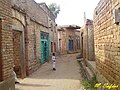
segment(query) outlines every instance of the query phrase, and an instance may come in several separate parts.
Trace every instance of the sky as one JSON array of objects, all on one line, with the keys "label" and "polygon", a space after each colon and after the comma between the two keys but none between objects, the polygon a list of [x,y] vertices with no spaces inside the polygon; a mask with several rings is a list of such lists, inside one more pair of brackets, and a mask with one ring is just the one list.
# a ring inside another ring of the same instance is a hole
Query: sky
[{"label": "sky", "polygon": [[93,19],[93,13],[95,8],[100,0],[35,0],[37,3],[44,2],[48,5],[52,3],[57,3],[55,4],[60,5],[60,10],[62,11],[60,11],[56,20],[56,23],[59,25],[74,25],[83,26],[84,22],[84,11],[86,14],[86,18],[89,19]]}]

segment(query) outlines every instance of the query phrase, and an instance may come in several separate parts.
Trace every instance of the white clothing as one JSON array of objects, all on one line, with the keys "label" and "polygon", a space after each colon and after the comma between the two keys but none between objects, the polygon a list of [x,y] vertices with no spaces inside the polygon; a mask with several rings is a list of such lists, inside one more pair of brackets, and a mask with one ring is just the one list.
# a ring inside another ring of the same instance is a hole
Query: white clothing
[{"label": "white clothing", "polygon": [[19,82],[19,81],[15,72],[13,70],[13,75],[15,79],[15,82]]},{"label": "white clothing", "polygon": [[52,56],[53,67],[54,69],[56,64],[56,60],[55,56]]},{"label": "white clothing", "polygon": [[56,57],[55,59],[55,56],[52,56],[52,60],[55,61]]},{"label": "white clothing", "polygon": [[53,68],[55,68],[56,62],[53,62]]}]

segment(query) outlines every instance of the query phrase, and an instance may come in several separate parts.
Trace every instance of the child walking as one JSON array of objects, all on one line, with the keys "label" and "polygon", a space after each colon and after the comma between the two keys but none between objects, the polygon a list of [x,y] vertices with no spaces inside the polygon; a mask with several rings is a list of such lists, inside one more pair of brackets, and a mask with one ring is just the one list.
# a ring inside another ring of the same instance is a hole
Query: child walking
[{"label": "child walking", "polygon": [[56,60],[55,53],[53,53],[52,58],[53,66],[53,70],[56,71],[55,64],[56,64]]}]

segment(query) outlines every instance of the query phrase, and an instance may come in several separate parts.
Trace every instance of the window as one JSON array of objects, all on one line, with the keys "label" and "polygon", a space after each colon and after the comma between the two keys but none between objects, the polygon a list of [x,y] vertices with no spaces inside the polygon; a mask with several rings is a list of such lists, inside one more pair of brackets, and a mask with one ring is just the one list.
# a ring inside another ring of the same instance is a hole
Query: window
[{"label": "window", "polygon": [[1,39],[2,35],[1,37],[2,24],[2,20],[0,18],[0,81],[2,81],[2,60],[1,47],[2,47],[1,42],[2,40]]}]

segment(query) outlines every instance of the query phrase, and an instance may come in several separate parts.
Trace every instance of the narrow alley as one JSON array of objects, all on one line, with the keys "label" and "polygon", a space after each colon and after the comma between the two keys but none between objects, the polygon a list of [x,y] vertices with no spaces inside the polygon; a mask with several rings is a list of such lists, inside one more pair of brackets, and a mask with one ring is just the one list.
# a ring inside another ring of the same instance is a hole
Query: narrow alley
[{"label": "narrow alley", "polygon": [[16,84],[16,90],[81,90],[82,86],[80,82],[82,79],[80,73],[80,67],[76,59],[77,54],[66,54],[68,55],[57,56],[56,63],[56,71],[53,71],[52,68],[52,64],[51,62],[43,64],[40,69],[39,69],[34,73],[28,77],[22,80],[20,80],[20,84]]},{"label": "narrow alley", "polygon": [[63,0],[65,1],[59,0],[0,0],[0,90],[97,90],[120,90],[120,0]]}]

